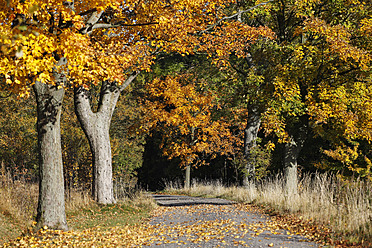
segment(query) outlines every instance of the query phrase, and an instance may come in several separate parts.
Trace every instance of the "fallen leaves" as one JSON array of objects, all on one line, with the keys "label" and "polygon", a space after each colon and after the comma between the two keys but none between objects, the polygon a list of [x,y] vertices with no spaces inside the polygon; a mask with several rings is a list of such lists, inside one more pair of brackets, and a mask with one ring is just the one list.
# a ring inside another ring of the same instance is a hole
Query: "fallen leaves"
[{"label": "fallen leaves", "polygon": [[[250,242],[254,242],[255,237],[260,236],[255,242],[260,242],[263,246],[273,247],[274,243],[269,241],[276,234],[287,235],[281,230],[282,226],[278,221],[262,218],[261,214],[249,212],[245,210],[252,210],[249,206],[239,205],[215,206],[217,205],[197,205],[195,206],[171,207],[158,207],[154,212],[157,217],[152,221],[146,223],[133,225],[123,225],[109,228],[93,227],[81,231],[75,230],[67,232],[52,230],[45,228],[26,236],[20,237],[16,240],[10,243],[5,244],[4,247],[119,247],[129,247],[154,246],[162,244],[170,244],[188,246],[191,244],[202,246],[208,242],[223,246],[227,245],[231,246],[246,247],[251,246]],[[291,242],[291,239],[284,238],[286,242]],[[290,236],[295,233],[289,231]]]}]

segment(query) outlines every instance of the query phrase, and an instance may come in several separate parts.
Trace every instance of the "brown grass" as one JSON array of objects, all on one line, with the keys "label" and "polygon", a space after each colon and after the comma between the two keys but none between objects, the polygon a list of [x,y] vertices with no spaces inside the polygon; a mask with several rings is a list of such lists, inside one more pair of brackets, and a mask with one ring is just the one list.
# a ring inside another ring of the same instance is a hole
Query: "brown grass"
[{"label": "brown grass", "polygon": [[[143,192],[133,192],[125,197],[118,200],[118,204],[110,206],[105,206],[99,205],[92,200],[89,192],[82,190],[71,189],[65,202],[67,219],[70,227],[74,228],[78,226],[89,227],[99,225],[103,223],[109,227],[115,224],[125,224],[136,223],[148,215],[150,211],[156,207],[154,200]],[[19,236],[24,232],[30,231],[36,215],[37,210],[38,192],[38,184],[28,182],[24,179],[13,180],[10,174],[5,171],[4,166],[0,170],[0,245],[13,239]],[[109,209],[113,208],[114,213],[122,211],[121,215],[110,216],[110,215],[105,216],[98,215],[93,217],[87,213],[104,211],[107,207]],[[115,223],[108,219],[116,219],[121,217],[122,221],[117,219]]]},{"label": "brown grass", "polygon": [[14,238],[22,232],[25,227],[31,226],[36,211],[38,195],[38,184],[25,183],[24,179],[13,181],[9,173],[6,173],[4,168],[1,168],[0,175],[0,244],[5,241]]},{"label": "brown grass", "polygon": [[216,197],[232,199],[236,201],[268,206],[280,213],[288,213],[295,214],[328,226],[339,235],[343,236],[352,242],[360,242],[372,240],[372,182],[358,179],[347,181],[342,180],[339,176],[327,174],[318,174],[312,175],[305,175],[300,182],[299,187],[299,195],[291,196],[286,195],[283,177],[279,175],[274,178],[264,180],[256,185],[252,184],[247,187],[225,187],[219,182],[194,182],[188,190],[168,182],[166,191],[186,194],[196,196]]}]

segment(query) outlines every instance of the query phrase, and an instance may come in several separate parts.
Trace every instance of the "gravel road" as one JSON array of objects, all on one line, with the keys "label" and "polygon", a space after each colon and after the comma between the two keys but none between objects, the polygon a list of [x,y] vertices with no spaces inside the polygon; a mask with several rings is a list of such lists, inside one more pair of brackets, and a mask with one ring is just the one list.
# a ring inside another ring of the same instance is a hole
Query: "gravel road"
[{"label": "gravel road", "polygon": [[310,242],[301,236],[291,234],[285,230],[280,230],[270,218],[254,211],[247,205],[237,204],[231,201],[213,198],[214,199],[199,198],[184,196],[158,195],[153,195],[154,198],[161,207],[158,212],[157,216],[153,217],[150,222],[158,232],[158,238],[155,242],[143,247],[252,247],[286,247],[291,248],[314,247],[320,247],[318,243]]}]

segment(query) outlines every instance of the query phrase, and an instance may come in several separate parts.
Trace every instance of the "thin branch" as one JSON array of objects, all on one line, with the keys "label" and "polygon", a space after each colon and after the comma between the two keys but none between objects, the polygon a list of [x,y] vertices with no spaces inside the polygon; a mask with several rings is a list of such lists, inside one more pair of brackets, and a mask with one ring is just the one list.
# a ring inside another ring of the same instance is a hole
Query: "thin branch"
[{"label": "thin branch", "polygon": [[8,95],[4,97],[5,96],[0,96],[0,99],[4,99],[9,98],[12,94],[12,92],[10,92],[9,95]]},{"label": "thin branch", "polygon": [[115,25],[128,27],[143,26],[152,25],[159,24],[159,22],[152,22],[146,23],[130,24],[126,24],[122,22],[120,22],[113,25]]},{"label": "thin branch", "polygon": [[128,77],[124,83],[119,86],[119,88],[120,92],[121,92],[132,83],[132,82],[140,73],[140,71],[136,71],[134,72]]},{"label": "thin branch", "polygon": [[267,4],[274,1],[275,0],[269,0],[269,1],[258,4],[246,10],[241,10],[239,11],[235,14],[230,16],[224,17],[220,19],[215,23],[211,25],[207,28],[204,30],[200,32],[203,33],[204,33],[212,29],[222,22],[222,21],[232,19],[236,17],[239,19],[240,19],[242,14],[248,12],[249,12],[259,7]]},{"label": "thin branch", "polygon": [[92,25],[88,25],[80,30],[80,31],[82,34],[86,34],[90,33],[95,29],[102,28],[106,28],[106,29],[110,28],[123,27],[131,27],[142,26],[158,24],[158,22],[152,22],[150,23],[131,24],[118,23],[114,24],[106,23],[97,23]]},{"label": "thin branch", "polygon": [[152,23],[147,23],[133,24],[117,23],[113,24],[107,23],[100,23],[94,24],[92,27],[92,31],[93,29],[102,28],[110,28],[123,27],[127,27],[144,26],[149,25],[160,24],[157,22],[150,22]]}]

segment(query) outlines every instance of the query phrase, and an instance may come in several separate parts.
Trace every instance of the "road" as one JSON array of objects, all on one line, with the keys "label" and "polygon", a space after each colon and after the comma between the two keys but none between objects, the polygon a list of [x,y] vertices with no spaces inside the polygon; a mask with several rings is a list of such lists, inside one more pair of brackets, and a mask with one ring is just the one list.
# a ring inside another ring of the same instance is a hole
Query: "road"
[{"label": "road", "polygon": [[156,232],[156,239],[145,247],[236,247],[282,247],[293,248],[320,247],[318,243],[311,242],[304,237],[292,234],[289,231],[280,229],[280,227],[268,217],[253,210],[249,205],[239,204],[222,199],[208,199],[184,196],[158,195],[153,195],[154,198],[161,207],[156,215],[150,220],[150,224]]}]

